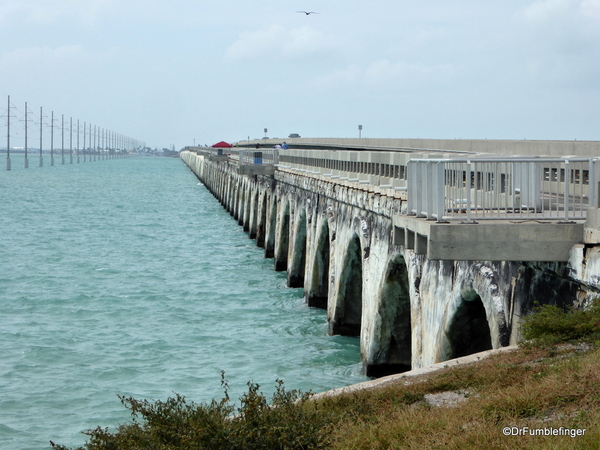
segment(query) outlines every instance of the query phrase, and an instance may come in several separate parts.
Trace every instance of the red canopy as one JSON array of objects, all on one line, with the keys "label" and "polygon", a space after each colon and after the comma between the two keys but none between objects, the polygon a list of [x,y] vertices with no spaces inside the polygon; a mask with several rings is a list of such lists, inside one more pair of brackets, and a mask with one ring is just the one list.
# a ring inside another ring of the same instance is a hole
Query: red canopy
[{"label": "red canopy", "polygon": [[231,148],[232,146],[232,145],[224,141],[220,141],[212,146],[214,148]]}]

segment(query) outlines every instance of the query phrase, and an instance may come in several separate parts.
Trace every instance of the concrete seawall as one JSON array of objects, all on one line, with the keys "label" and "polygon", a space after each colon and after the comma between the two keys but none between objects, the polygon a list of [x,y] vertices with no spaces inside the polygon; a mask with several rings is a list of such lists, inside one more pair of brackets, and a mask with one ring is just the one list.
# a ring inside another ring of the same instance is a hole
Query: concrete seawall
[{"label": "concrete seawall", "polygon": [[518,343],[520,319],[531,310],[535,302],[582,305],[598,292],[598,263],[590,262],[589,257],[597,253],[584,245],[573,249],[573,260],[568,262],[468,261],[431,260],[393,241],[393,217],[402,212],[403,200],[383,194],[366,185],[339,184],[328,178],[278,168],[273,175],[241,175],[235,162],[226,160],[212,161],[196,152],[184,151],[180,157],[265,252],[265,257],[273,258],[275,270],[286,271],[289,287],[303,287],[306,301],[311,306],[327,309],[329,333],[359,336],[362,360],[368,375],[380,376],[428,366],[446,360]]}]

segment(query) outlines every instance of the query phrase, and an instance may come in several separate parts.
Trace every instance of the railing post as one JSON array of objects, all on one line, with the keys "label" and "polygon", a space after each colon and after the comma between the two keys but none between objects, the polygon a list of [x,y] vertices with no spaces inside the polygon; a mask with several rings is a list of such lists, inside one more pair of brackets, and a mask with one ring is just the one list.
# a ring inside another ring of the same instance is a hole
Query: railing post
[{"label": "railing post", "polygon": [[589,175],[588,180],[588,207],[596,207],[596,185],[595,187],[596,181],[596,164],[597,158],[590,158],[588,165],[588,171]]},{"label": "railing post", "polygon": [[472,220],[471,209],[471,187],[472,171],[471,160],[467,160],[466,181],[466,207],[467,219],[464,223],[469,224],[478,223]]},{"label": "railing post", "polygon": [[427,189],[428,175],[428,171],[429,161],[422,163],[417,163],[418,173],[418,177],[416,178],[419,188],[417,189],[418,195],[416,195],[416,217],[423,218],[423,217],[427,218],[427,211],[425,211],[425,215],[423,215],[423,211],[427,209],[428,190]]},{"label": "railing post", "polygon": [[467,223],[470,223],[472,221],[471,216],[471,183],[472,175],[471,162],[469,159],[467,162],[467,169],[466,182],[467,186],[466,195],[466,200],[467,206],[466,204],[467,218]]},{"label": "railing post", "polygon": [[569,195],[570,173],[570,163],[568,159],[565,159],[565,168],[564,191],[564,221],[569,223]]},{"label": "railing post", "polygon": [[417,182],[416,184],[417,176],[417,162],[408,160],[407,165],[407,215],[413,215],[417,205]]},{"label": "railing post", "polygon": [[439,161],[436,165],[436,178],[435,183],[437,184],[436,195],[437,196],[436,207],[437,223],[448,223],[444,218],[445,206],[445,188],[446,184],[445,175],[445,162]]},{"label": "railing post", "polygon": [[422,182],[423,198],[423,204],[418,213],[417,216],[425,217],[426,219],[430,219],[433,212],[433,204],[432,193],[433,189],[431,185],[433,181],[431,166],[431,162],[427,161],[424,166],[425,166],[425,175],[421,178]]}]

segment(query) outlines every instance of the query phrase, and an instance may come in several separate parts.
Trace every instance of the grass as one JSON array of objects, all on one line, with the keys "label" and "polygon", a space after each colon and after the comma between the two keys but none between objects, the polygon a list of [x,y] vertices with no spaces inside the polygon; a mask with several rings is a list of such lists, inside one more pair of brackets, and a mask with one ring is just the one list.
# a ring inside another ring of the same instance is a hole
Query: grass
[{"label": "grass", "polygon": [[[498,354],[474,363],[455,366],[427,375],[400,378],[385,386],[334,397],[310,400],[309,395],[285,390],[281,381],[271,401],[267,401],[257,385],[249,383],[248,392],[240,400],[240,406],[236,407],[230,402],[224,378],[225,397],[220,401],[201,405],[189,404],[180,396],[154,403],[123,397],[123,404],[132,411],[133,420],[112,433],[102,427],[89,432],[89,442],[81,449],[92,450],[284,449],[289,450],[329,449],[338,450],[404,449],[600,449],[600,346],[598,342],[600,308],[596,305],[584,312],[572,310],[564,312],[553,307],[543,307],[524,321],[523,329],[530,341],[517,350]],[[532,435],[528,430],[559,431],[564,429],[585,430],[585,435]],[[431,398],[444,398],[449,392],[464,401],[434,407]],[[503,435],[505,427],[520,435]]]},{"label": "grass", "polygon": [[[563,346],[555,348],[524,349],[500,355],[463,367],[449,368],[437,373],[399,382],[386,388],[363,391],[352,395],[328,400],[326,408],[335,410],[340,419],[331,435],[330,449],[376,449],[409,448],[413,449],[458,448],[534,448],[598,448],[600,439],[600,352],[598,348]],[[537,428],[586,428],[586,435],[575,438],[564,436],[503,436],[502,429],[507,426]],[[424,400],[428,395],[445,392],[448,387],[466,394],[466,400],[451,407],[434,407]]]}]

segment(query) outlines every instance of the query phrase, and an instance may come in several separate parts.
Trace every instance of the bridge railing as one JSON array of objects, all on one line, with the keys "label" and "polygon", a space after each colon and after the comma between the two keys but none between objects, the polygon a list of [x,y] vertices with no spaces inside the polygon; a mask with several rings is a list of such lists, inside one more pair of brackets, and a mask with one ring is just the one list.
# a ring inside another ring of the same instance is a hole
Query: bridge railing
[{"label": "bridge railing", "polygon": [[400,191],[406,190],[406,165],[411,155],[409,153],[365,151],[288,149],[280,150],[279,167],[332,178],[355,183],[375,186],[384,189],[392,189]]},{"label": "bridge railing", "polygon": [[279,163],[279,149],[240,149],[238,154],[239,162],[239,166],[248,165],[261,165],[265,164],[276,165]]},{"label": "bridge railing", "polygon": [[475,220],[500,219],[534,220],[538,219],[567,221],[586,218],[587,206],[595,205],[596,159],[570,158],[514,158],[415,159],[408,162],[408,213],[440,222],[455,220],[470,222]]}]

